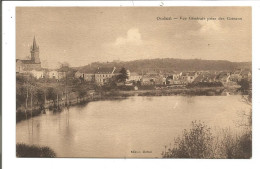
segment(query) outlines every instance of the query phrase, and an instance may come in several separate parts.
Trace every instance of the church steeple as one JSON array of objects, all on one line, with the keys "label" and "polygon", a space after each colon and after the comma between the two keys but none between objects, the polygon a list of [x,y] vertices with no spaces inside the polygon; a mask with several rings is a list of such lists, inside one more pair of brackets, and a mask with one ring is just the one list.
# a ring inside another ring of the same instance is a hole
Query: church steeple
[{"label": "church steeple", "polygon": [[34,35],[33,44],[31,47],[31,60],[35,63],[40,63],[39,52],[39,46],[37,46],[35,37]]},{"label": "church steeple", "polygon": [[36,49],[37,48],[36,39],[35,41],[35,36],[34,36],[32,49]]}]

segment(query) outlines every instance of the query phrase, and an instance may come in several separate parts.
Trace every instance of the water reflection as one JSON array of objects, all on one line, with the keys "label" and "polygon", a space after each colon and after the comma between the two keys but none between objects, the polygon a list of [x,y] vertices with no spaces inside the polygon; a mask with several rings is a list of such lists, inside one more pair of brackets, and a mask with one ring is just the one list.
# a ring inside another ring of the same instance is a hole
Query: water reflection
[{"label": "water reflection", "polygon": [[183,98],[186,99],[187,103],[189,104],[193,104],[195,101],[194,96],[188,96]]},{"label": "water reflection", "polygon": [[[48,111],[40,116],[18,123],[16,127],[16,136],[17,142],[23,142],[29,144],[37,144],[45,146],[49,146],[57,153],[58,157],[160,157],[165,145],[168,145],[174,142],[174,138],[180,134],[184,128],[188,128],[192,120],[201,120],[214,127],[225,127],[236,128],[233,122],[237,117],[237,112],[242,111],[248,111],[250,107],[246,104],[242,102],[240,96],[232,96],[228,97],[222,96],[196,96],[192,97],[176,96],[146,97],[137,96],[122,100],[109,100],[90,102],[84,106],[67,107],[59,113],[55,113]],[[145,154],[141,153],[131,153],[132,150],[143,150],[152,151],[152,153]]]}]

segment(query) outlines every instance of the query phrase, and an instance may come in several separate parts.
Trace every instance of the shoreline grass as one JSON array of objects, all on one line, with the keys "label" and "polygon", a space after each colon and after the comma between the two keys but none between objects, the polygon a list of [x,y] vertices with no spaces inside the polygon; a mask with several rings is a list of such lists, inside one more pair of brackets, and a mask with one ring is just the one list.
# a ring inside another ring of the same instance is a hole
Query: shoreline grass
[{"label": "shoreline grass", "polygon": [[189,159],[187,158],[198,159],[252,159],[252,130],[250,129],[240,133],[232,133],[232,131],[227,129],[222,129],[217,135],[213,134],[214,131],[208,126],[205,123],[201,122],[192,121],[192,126],[190,130],[184,129],[182,135],[175,138],[175,140],[173,148],[166,149],[165,145],[165,151],[162,152],[162,158],[182,158]]},{"label": "shoreline grass", "polygon": [[46,146],[42,147],[37,145],[27,145],[23,143],[17,143],[16,146],[16,157],[28,157],[33,158],[31,157],[39,158],[37,157],[44,158],[52,158],[56,157],[56,155],[54,151],[50,148]]}]

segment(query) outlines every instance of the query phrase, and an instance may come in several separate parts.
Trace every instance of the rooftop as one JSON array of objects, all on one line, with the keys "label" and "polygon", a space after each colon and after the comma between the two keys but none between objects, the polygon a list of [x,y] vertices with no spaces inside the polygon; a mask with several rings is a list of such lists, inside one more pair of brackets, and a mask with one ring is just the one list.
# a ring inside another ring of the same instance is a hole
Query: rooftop
[{"label": "rooftop", "polygon": [[114,72],[116,68],[114,67],[112,68],[99,68],[94,72],[97,74],[109,74],[114,73]]}]

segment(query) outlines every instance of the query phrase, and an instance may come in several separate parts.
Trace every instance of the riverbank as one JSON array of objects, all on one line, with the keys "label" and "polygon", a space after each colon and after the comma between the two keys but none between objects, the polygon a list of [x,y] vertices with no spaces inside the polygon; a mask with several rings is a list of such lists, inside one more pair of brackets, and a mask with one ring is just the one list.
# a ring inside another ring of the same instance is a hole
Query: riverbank
[{"label": "riverbank", "polygon": [[20,143],[19,143],[17,144],[16,145],[16,156],[19,157],[33,157],[48,158],[52,158],[56,157],[56,155],[54,151],[50,148],[45,146],[45,147],[38,146],[34,145],[28,145]]},{"label": "riverbank", "polygon": [[23,120],[26,120],[44,113],[46,109],[52,110],[55,113],[61,112],[64,108],[77,105],[84,105],[88,103],[88,102],[104,100],[109,100],[124,99],[128,97],[135,96],[208,96],[227,95],[238,94],[235,89],[233,89],[222,87],[206,87],[202,88],[168,88],[149,90],[128,90],[130,91],[116,90],[96,92],[94,94],[88,95],[81,97],[77,97],[71,98],[66,101],[64,99],[53,101],[47,101],[46,106],[35,106],[31,109],[26,110],[23,108],[18,108],[16,112],[16,122],[19,122]]},{"label": "riverbank", "polygon": [[188,96],[186,95],[193,96],[210,96],[221,95],[222,93],[225,89],[224,87],[216,87],[212,88],[208,87],[209,88],[194,88],[186,89],[188,88],[174,89],[175,88],[171,89],[165,88],[166,89],[148,90],[138,90],[122,91],[118,90],[107,92],[106,92],[104,96],[109,96],[107,97],[114,96],[121,96],[125,97],[130,96],[168,96],[175,95]]}]

